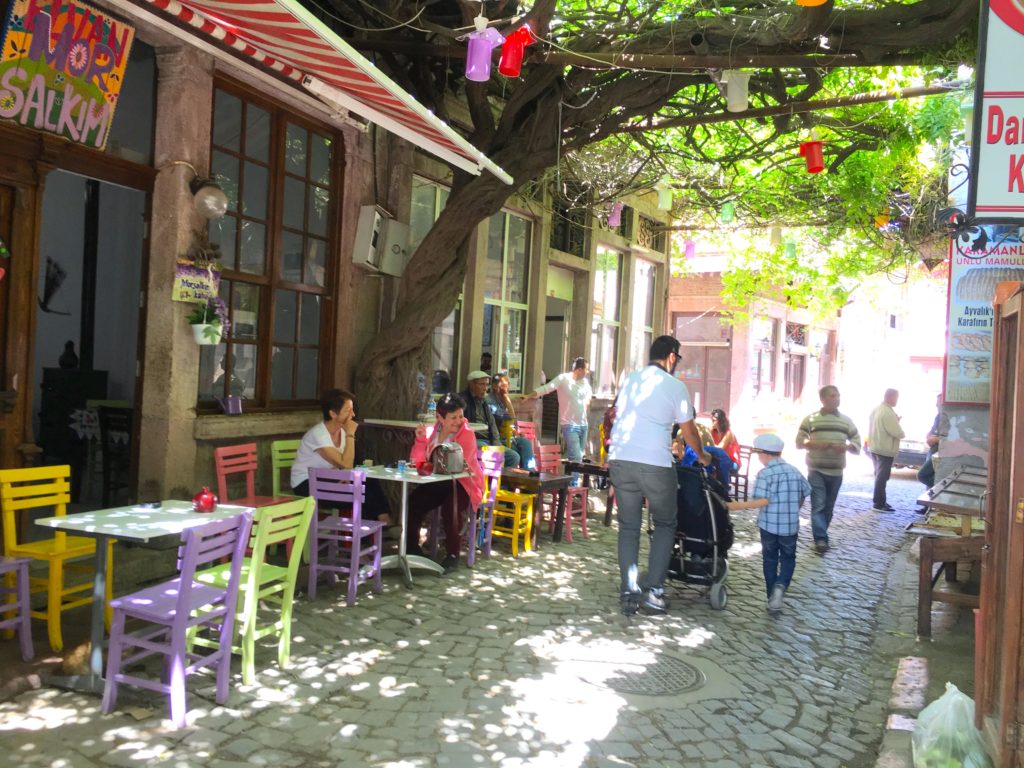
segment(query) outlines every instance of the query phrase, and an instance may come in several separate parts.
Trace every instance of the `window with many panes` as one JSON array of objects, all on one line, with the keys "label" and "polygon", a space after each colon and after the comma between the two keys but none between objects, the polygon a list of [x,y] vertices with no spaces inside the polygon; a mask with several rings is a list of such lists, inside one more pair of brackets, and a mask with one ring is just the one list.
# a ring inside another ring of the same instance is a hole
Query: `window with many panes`
[{"label": "window with many panes", "polygon": [[489,219],[487,252],[484,267],[484,310],[481,359],[491,359],[491,372],[508,371],[511,392],[522,392],[528,293],[528,277],[533,225],[529,220],[506,212],[500,212]]},{"label": "window with many panes", "polygon": [[[452,380],[458,364],[458,338],[461,316],[461,296],[454,309],[434,330],[431,337],[431,369],[432,373],[431,390],[437,394],[458,389],[457,383]],[[432,227],[446,203],[449,195],[448,189],[421,177],[413,176],[410,221],[410,249],[415,250]]]},{"label": "window with many panes", "polygon": [[630,335],[629,364],[631,369],[637,370],[647,364],[650,346],[653,340],[654,300],[656,265],[642,259],[635,259],[633,267],[633,300]]},{"label": "window with many panes", "polygon": [[618,252],[599,245],[596,255],[593,311],[590,364],[594,379],[593,385],[596,394],[609,395],[616,391],[616,364],[620,327],[620,300],[622,255]]},{"label": "window with many panes", "polygon": [[327,309],[331,297],[328,254],[332,252],[337,176],[335,170],[340,138],[332,132],[310,125],[283,110],[219,85],[215,91],[211,146],[211,173],[230,198],[227,215],[209,223],[209,239],[220,246],[222,265],[220,294],[230,309],[231,332],[216,346],[203,346],[200,355],[199,401],[227,394],[239,394],[259,407],[314,402],[321,388],[321,374],[331,347]]}]

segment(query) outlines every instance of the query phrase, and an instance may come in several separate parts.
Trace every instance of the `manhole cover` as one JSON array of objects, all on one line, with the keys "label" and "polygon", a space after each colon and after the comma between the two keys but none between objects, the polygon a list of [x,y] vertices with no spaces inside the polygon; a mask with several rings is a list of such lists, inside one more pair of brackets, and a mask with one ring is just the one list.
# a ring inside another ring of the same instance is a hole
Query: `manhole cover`
[{"label": "manhole cover", "polygon": [[642,665],[617,662],[607,662],[587,665],[581,672],[581,677],[591,683],[610,688],[620,693],[656,696],[673,695],[699,689],[705,684],[706,678],[702,672],[689,664],[673,657],[661,656],[654,662]]}]

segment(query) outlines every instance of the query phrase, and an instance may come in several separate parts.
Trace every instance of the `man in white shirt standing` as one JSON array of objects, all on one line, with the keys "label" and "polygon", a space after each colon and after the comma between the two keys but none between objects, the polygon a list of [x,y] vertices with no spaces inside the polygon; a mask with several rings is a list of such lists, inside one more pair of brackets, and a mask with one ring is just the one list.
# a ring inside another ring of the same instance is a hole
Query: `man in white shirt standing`
[{"label": "man in white shirt standing", "polygon": [[592,387],[586,377],[589,372],[588,362],[583,358],[578,356],[573,362],[571,371],[560,374],[525,397],[524,400],[532,400],[554,391],[558,393],[560,427],[566,448],[566,458],[571,461],[581,461],[586,450],[588,431],[588,412],[593,393]]},{"label": "man in white shirt standing", "polygon": [[[705,451],[695,425],[693,408],[687,386],[673,375],[679,358],[679,341],[668,335],[656,338],[651,346],[648,365],[628,377],[617,396],[617,412],[609,450],[610,479],[616,494],[619,522],[618,554],[621,583],[621,608],[626,617],[635,614],[641,605],[650,613],[665,613],[664,582],[671,558],[677,522],[677,475],[671,450],[673,425],[679,423],[679,433],[704,466],[709,465],[713,458]],[[645,584],[638,584],[637,577],[643,497],[648,500],[654,527]]]}]

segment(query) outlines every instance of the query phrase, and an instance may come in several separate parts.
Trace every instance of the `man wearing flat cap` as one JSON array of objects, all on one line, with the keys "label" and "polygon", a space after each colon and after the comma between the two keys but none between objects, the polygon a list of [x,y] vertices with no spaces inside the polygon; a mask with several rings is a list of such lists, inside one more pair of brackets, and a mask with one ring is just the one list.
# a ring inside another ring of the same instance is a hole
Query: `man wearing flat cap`
[{"label": "man wearing flat cap", "polygon": [[463,414],[470,423],[479,423],[487,425],[487,432],[476,434],[478,447],[491,446],[505,447],[504,462],[504,467],[519,467],[520,461],[520,454],[513,449],[504,446],[492,410],[488,406],[485,399],[490,385],[490,375],[482,370],[475,370],[470,372],[467,378],[467,389],[461,394],[467,404]]}]

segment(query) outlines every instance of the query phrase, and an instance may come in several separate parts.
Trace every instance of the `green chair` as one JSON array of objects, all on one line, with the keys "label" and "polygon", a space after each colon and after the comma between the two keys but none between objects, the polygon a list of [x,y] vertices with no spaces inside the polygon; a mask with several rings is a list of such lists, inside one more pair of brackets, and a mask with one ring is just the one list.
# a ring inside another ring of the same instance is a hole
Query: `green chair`
[{"label": "green chair", "polygon": [[[300,440],[276,440],[271,443],[272,479],[273,496],[278,497],[292,495],[289,493],[281,494],[281,479],[282,471],[290,472],[291,467],[294,462],[300,444]],[[289,482],[288,488],[289,492],[291,487]]]},{"label": "green chair", "polygon": [[[255,680],[255,640],[271,635],[278,636],[278,663],[283,669],[289,662],[293,602],[298,569],[316,503],[310,496],[254,510],[251,539],[251,554],[243,562],[236,622],[240,636],[237,644],[233,643],[231,651],[242,655],[242,676],[244,684],[253,684]],[[293,539],[287,566],[283,567],[266,562],[267,547]],[[198,573],[195,580],[217,586],[226,585],[230,572],[230,563]],[[208,646],[212,641],[194,635],[190,640],[197,645]],[[261,616],[261,604],[273,606]]]}]

